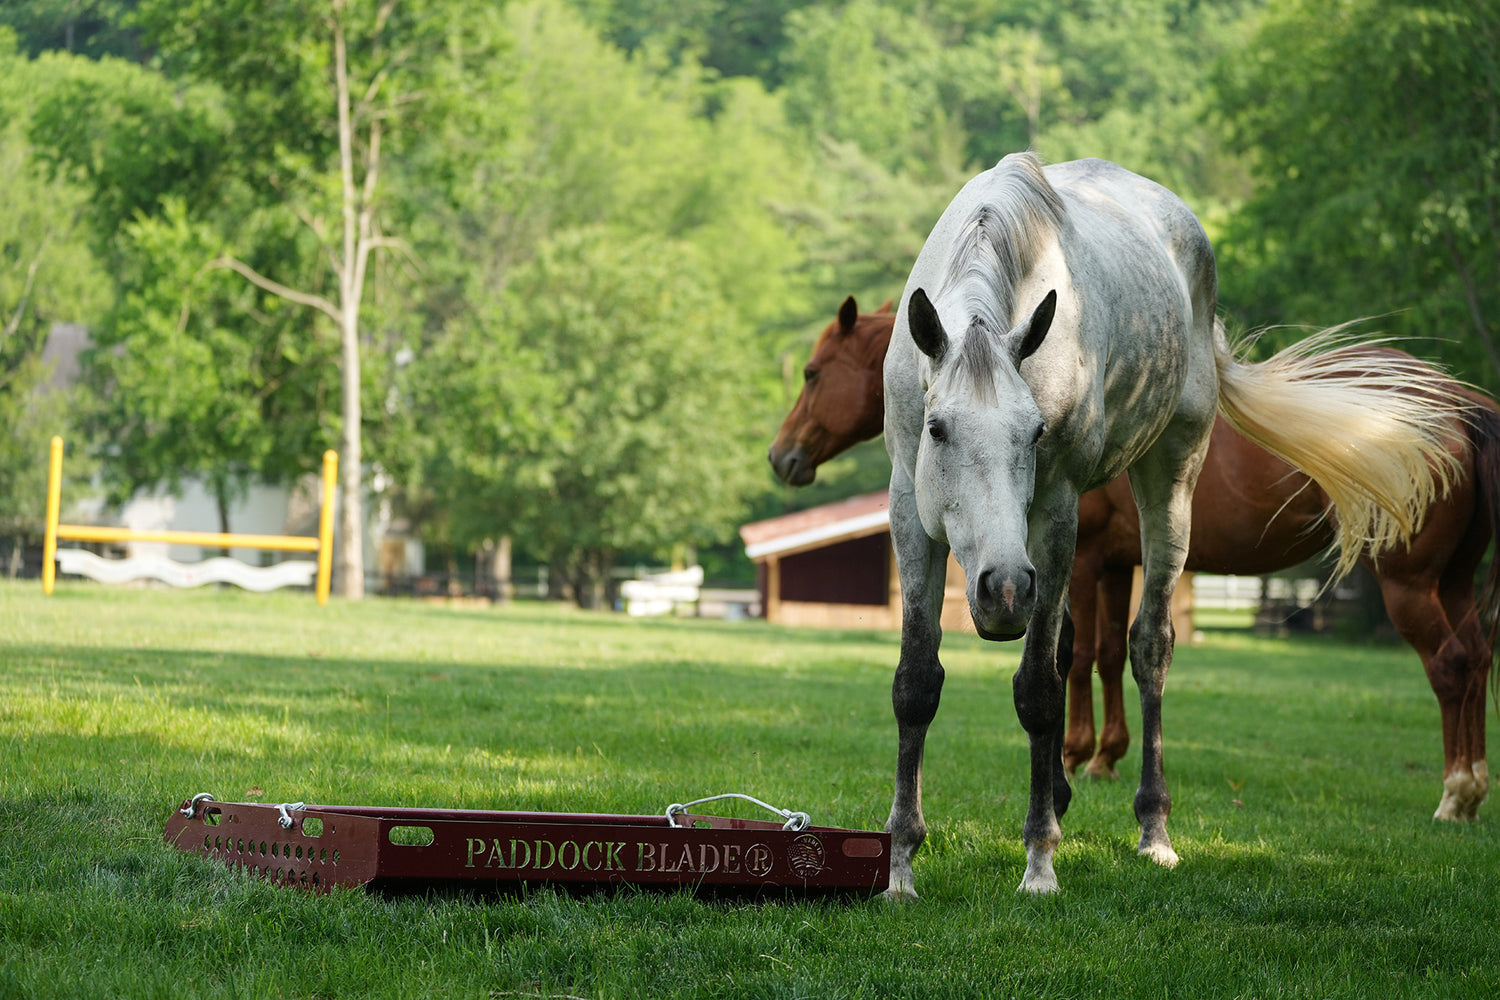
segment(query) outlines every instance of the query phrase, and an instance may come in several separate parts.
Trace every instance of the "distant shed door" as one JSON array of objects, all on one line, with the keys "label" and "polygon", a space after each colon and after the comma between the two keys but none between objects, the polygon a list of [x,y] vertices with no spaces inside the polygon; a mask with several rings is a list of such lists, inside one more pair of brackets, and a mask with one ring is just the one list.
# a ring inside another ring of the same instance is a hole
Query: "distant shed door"
[{"label": "distant shed door", "polygon": [[790,601],[884,606],[890,598],[890,537],[886,532],[836,543],[822,548],[788,556],[780,560],[780,599]]}]

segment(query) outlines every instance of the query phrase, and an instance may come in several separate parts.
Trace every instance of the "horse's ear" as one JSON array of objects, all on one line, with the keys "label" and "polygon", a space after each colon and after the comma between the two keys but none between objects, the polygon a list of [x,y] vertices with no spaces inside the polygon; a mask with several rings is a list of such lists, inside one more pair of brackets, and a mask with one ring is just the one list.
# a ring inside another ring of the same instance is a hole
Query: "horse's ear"
[{"label": "horse's ear", "polygon": [[918,288],[911,295],[907,304],[909,329],[914,342],[921,351],[935,362],[941,362],[948,346],[948,340],[936,310],[923,289]]},{"label": "horse's ear", "polygon": [[1018,365],[1039,348],[1049,330],[1054,318],[1057,298],[1055,290],[1050,290],[1034,312],[1028,323],[1023,327],[1019,328],[1011,334],[1014,354],[1014,364]]},{"label": "horse's ear", "polygon": [[876,312],[876,314],[884,314],[892,312],[894,300],[887,300]]},{"label": "horse's ear", "polygon": [[851,294],[844,302],[840,308],[838,315],[838,320],[842,332],[846,334],[852,331],[858,318],[858,310],[855,298]]}]

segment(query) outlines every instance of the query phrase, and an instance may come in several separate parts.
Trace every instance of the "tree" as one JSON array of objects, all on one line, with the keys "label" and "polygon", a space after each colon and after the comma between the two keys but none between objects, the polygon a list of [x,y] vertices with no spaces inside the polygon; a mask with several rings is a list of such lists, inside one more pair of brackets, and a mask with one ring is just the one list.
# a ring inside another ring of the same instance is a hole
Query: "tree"
[{"label": "tree", "polygon": [[1254,157],[1257,186],[1223,245],[1224,302],[1251,322],[1333,323],[1377,313],[1389,333],[1417,339],[1417,349],[1439,356],[1490,387],[1500,386],[1500,125],[1500,10],[1484,0],[1346,0],[1337,4],[1278,0],[1245,50],[1224,65],[1217,83],[1237,146]]},{"label": "tree", "polygon": [[505,292],[491,304],[486,324],[464,324],[436,351],[442,397],[427,414],[444,428],[450,472],[443,501],[469,545],[502,523],[533,552],[567,576],[581,605],[601,606],[616,556],[622,553],[661,555],[677,544],[701,545],[724,538],[739,521],[748,493],[762,477],[756,421],[742,405],[744,383],[755,362],[746,342],[722,335],[723,306],[695,248],[654,235],[634,235],[605,227],[581,227],[558,233],[510,275]]},{"label": "tree", "polygon": [[[62,181],[46,179],[34,169],[31,145],[25,137],[37,80],[34,66],[15,55],[13,37],[0,28],[0,189],[7,193],[0,201],[0,429],[0,536],[9,536],[17,546],[24,536],[40,537],[45,503],[47,441],[54,435],[72,436],[74,407],[71,389],[53,382],[54,372],[43,361],[43,350],[54,323],[91,323],[108,301],[108,282],[88,247],[87,228],[81,221],[86,209],[86,192]],[[16,549],[0,554],[12,574],[17,567]]]},{"label": "tree", "polygon": [[865,154],[889,169],[920,169],[944,143],[950,143],[962,116],[953,116],[941,101],[937,66],[942,58],[942,41],[929,25],[876,0],[855,0],[839,9],[823,6],[808,7],[788,14],[787,82],[784,89],[790,121],[814,135],[856,144]]},{"label": "tree", "polygon": [[[164,484],[175,492],[187,477],[198,477],[217,504],[221,531],[230,532],[229,508],[255,481],[286,483],[315,468],[330,433],[319,401],[336,356],[305,313],[226,273],[205,272],[204,263],[222,250],[225,238],[211,222],[190,219],[181,199],[170,198],[157,216],[141,214],[121,228],[117,302],[94,333],[94,346],[85,354],[84,375],[95,396],[87,424],[110,448],[102,473],[112,502],[123,502],[138,490]],[[277,260],[284,269],[300,258],[296,232],[277,232],[263,220],[252,260]],[[242,246],[253,242],[240,233]]]},{"label": "tree", "polygon": [[138,0],[7,0],[0,10],[0,26],[7,25],[19,34],[22,51],[33,56],[45,51],[61,51],[95,57],[110,55],[136,59],[141,55],[138,34],[125,23]]},{"label": "tree", "polygon": [[769,88],[777,85],[785,43],[784,24],[787,11],[802,5],[795,0],[572,0],[604,39],[629,53],[642,48],[656,48],[695,59],[723,76],[756,76]]},{"label": "tree", "polygon": [[[753,80],[720,81],[688,59],[671,64],[643,52],[631,57],[604,43],[577,17],[557,3],[513,4],[506,15],[515,47],[516,80],[504,97],[510,131],[456,183],[455,211],[428,223],[459,237],[450,254],[469,265],[428,258],[437,271],[454,276],[453,309],[413,347],[390,413],[393,433],[422,447],[419,467],[393,470],[428,541],[472,548],[500,535],[515,535],[518,549],[580,579],[598,580],[601,553],[629,551],[651,557],[671,542],[631,537],[612,526],[607,545],[592,533],[590,505],[605,484],[556,491],[555,446],[580,463],[562,429],[574,426],[576,366],[594,370],[608,351],[680,353],[702,369],[673,368],[685,382],[708,381],[723,404],[687,436],[726,463],[733,454],[741,469],[713,466],[713,482],[679,489],[713,509],[713,533],[688,514],[674,519],[685,542],[722,537],[747,503],[739,491],[770,479],[760,455],[778,383],[772,345],[809,314],[808,273],[794,227],[774,206],[808,199],[809,167],[773,99]],[[539,319],[544,300],[559,296],[577,305],[564,338]],[[618,490],[651,505],[665,474],[646,478],[627,470]],[[670,407],[641,415],[597,413],[590,419],[680,426]],[[603,318],[650,345],[593,330]],[[630,430],[599,427],[589,440],[598,444]],[[703,338],[712,338],[724,360],[702,357]],[[625,367],[625,390],[639,380],[634,363]]]},{"label": "tree", "polygon": [[30,64],[29,133],[38,141],[36,160],[49,166],[56,183],[68,178],[90,194],[80,215],[91,223],[98,254],[107,261],[119,293],[90,329],[92,347],[82,355],[82,381],[93,390],[78,406],[79,422],[107,460],[100,466],[110,501],[121,502],[139,490],[199,477],[218,504],[221,530],[229,532],[228,507],[253,481],[286,482],[317,467],[317,458],[327,446],[321,374],[328,360],[308,322],[276,299],[228,274],[205,274],[204,265],[232,241],[252,263],[275,261],[284,273],[301,273],[314,249],[300,240],[292,217],[269,208],[254,186],[235,175],[236,161],[224,153],[232,130],[212,87],[175,85],[151,70],[115,59],[94,60],[48,53]]},{"label": "tree", "polygon": [[389,160],[418,138],[441,130],[443,118],[463,108],[462,80],[487,81],[495,42],[481,8],[438,0],[301,0],[281,5],[271,18],[257,0],[143,0],[137,17],[160,47],[168,71],[221,86],[236,126],[234,150],[260,169],[317,240],[325,267],[322,278],[296,286],[284,275],[264,273],[236,254],[217,257],[208,266],[232,270],[262,290],[325,315],[340,332],[341,419],[339,524],[342,541],[338,563],[341,593],[352,600],[363,596],[363,355],[372,341],[361,325],[369,271],[377,251],[406,251],[409,245],[385,229],[392,213]]}]

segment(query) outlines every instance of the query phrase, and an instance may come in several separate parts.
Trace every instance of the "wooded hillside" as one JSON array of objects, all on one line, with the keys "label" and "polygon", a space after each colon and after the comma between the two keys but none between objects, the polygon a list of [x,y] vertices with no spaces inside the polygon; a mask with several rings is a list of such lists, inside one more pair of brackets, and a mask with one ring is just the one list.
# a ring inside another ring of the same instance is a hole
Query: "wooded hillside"
[{"label": "wooded hillside", "polygon": [[[60,432],[100,456],[111,497],[200,477],[227,503],[255,480],[289,481],[331,446],[346,457],[345,510],[356,516],[363,492],[413,518],[432,550],[464,554],[505,533],[520,552],[586,587],[619,559],[663,559],[683,545],[734,553],[733,528],[750,517],[881,485],[887,472],[878,446],[828,466],[816,491],[794,495],[773,483],[763,451],[792,397],[811,339],[850,293],[870,309],[897,295],[930,224],[969,175],[1028,145],[1048,160],[1111,158],[1178,191],[1202,216],[1220,252],[1221,308],[1231,326],[1336,323],[1361,317],[1482,386],[1500,388],[1500,10],[1484,0],[1059,0],[1048,5],[1007,0],[670,0],[7,0],[0,16],[0,423],[0,530],[36,530],[45,439]],[[93,340],[75,396],[39,395],[41,347],[57,322],[85,323]]]}]

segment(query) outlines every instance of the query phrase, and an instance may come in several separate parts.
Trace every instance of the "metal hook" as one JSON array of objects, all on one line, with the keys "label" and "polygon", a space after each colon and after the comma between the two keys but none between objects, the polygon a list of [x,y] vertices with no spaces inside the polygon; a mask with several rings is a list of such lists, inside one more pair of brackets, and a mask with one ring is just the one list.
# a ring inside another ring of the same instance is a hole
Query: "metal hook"
[{"label": "metal hook", "polygon": [[205,792],[194,796],[188,804],[179,810],[181,814],[190,818],[194,817],[197,813],[199,803],[203,801],[215,801],[215,795]]},{"label": "metal hook", "polygon": [[290,814],[290,810],[304,811],[306,807],[304,802],[298,802],[294,803],[282,803],[277,806],[280,815],[278,819],[278,824],[284,829],[291,829],[294,822]]}]

